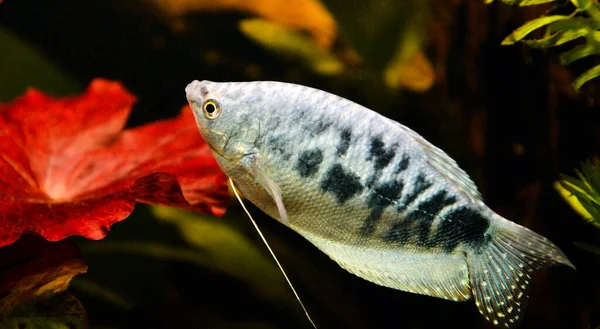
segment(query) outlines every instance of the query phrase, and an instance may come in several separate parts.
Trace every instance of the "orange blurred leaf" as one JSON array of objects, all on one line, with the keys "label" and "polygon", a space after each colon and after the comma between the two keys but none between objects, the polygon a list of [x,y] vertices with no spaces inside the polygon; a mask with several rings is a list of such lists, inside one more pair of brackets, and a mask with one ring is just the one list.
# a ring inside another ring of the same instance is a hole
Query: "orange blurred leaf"
[{"label": "orange blurred leaf", "polygon": [[344,69],[344,65],[336,56],[325,50],[317,46],[314,41],[307,36],[299,32],[264,19],[255,18],[240,21],[239,26],[241,32],[249,38],[264,47],[268,50],[291,60],[291,61],[298,62],[319,74],[326,75],[334,75],[341,74]]},{"label": "orange blurred leaf", "polygon": [[435,81],[435,72],[433,66],[427,57],[423,50],[423,34],[417,29],[407,28],[402,39],[398,44],[396,52],[386,66],[384,72],[384,80],[387,86],[394,89],[403,88],[416,92],[425,92],[431,88]]},{"label": "orange blurred leaf", "polygon": [[424,53],[419,51],[409,58],[405,60],[395,58],[389,64],[384,73],[384,78],[387,86],[394,89],[401,88],[405,88],[415,92],[425,92],[431,88],[435,81],[435,72],[432,65]]},{"label": "orange blurred leaf", "polygon": [[337,35],[337,29],[335,20],[324,5],[318,0],[200,0],[153,0],[154,3],[164,12],[168,15],[177,18],[191,12],[204,12],[237,11],[259,16],[278,24],[294,29],[309,33],[318,45],[325,49],[330,48],[334,41]]}]

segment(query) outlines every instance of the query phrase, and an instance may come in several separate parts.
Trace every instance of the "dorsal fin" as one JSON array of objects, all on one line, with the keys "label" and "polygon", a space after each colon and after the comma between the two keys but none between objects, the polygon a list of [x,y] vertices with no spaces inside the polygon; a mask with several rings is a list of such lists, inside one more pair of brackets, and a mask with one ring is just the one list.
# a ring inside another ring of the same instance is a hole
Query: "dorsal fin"
[{"label": "dorsal fin", "polygon": [[427,156],[427,162],[437,171],[458,187],[469,197],[474,200],[481,201],[481,195],[476,186],[465,171],[460,168],[457,163],[442,150],[433,145],[420,135],[409,128],[397,122],[393,121],[398,127],[415,139],[423,148]]}]

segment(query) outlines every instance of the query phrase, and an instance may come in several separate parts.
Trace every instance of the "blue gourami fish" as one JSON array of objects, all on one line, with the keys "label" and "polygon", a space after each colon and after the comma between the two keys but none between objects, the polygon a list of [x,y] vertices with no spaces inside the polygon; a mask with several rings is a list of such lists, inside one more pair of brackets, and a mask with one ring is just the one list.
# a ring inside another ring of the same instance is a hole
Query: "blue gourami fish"
[{"label": "blue gourami fish", "polygon": [[266,213],[299,233],[348,271],[364,279],[386,287],[457,301],[474,300],[479,310],[487,320],[500,327],[513,328],[522,316],[532,272],[547,264],[563,264],[574,267],[560,249],[547,239],[526,228],[505,219],[486,206],[472,180],[449,156],[409,128],[351,101],[317,89],[281,82],[249,82],[223,83],[193,81],[186,88],[188,102],[193,110],[199,130],[212,149],[220,166],[246,198]]}]

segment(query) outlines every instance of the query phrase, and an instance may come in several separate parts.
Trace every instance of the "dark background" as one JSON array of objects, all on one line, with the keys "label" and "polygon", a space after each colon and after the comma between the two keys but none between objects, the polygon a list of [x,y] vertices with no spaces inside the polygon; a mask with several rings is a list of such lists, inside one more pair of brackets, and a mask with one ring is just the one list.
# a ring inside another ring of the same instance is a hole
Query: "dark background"
[{"label": "dark background", "polygon": [[[247,16],[240,13],[191,13],[185,17],[188,29],[175,32],[164,17],[145,3],[137,1],[6,0],[0,6],[0,26],[32,45],[83,88],[96,76],[120,81],[139,98],[129,120],[130,127],[176,115],[185,103],[184,87],[193,79],[223,81],[274,80],[298,83],[323,89],[365,105],[412,128],[449,153],[475,180],[489,206],[500,214],[550,238],[563,249],[578,269],[552,268],[535,275],[528,312],[520,328],[597,328],[600,324],[600,257],[573,245],[578,241],[600,245],[600,231],[582,221],[551,187],[560,173],[572,174],[580,162],[600,154],[600,114],[597,83],[589,83],[578,96],[569,89],[570,75],[594,64],[594,58],[565,69],[556,63],[556,53],[529,49],[519,45],[504,48],[499,41],[527,19],[542,12],[496,4],[485,6],[477,1],[441,1],[433,3],[435,18],[427,50],[436,65],[437,83],[427,93],[392,92],[358,72],[340,77],[321,77],[273,55],[248,40],[237,29],[237,21]],[[259,299],[246,284],[212,269],[183,262],[115,253],[111,255],[85,255],[91,267],[85,277],[103,284],[133,300],[133,307],[120,308],[76,285],[70,290],[86,306],[92,328],[311,328],[289,292],[287,308]],[[380,287],[348,274],[302,238],[251,207],[319,328],[490,328],[472,303],[455,303]],[[140,205],[128,220],[114,226],[106,241],[155,240],[174,245],[185,245],[177,231],[153,220],[148,208]],[[15,76],[26,82],[31,75],[32,85],[41,78],[26,65],[8,67],[1,63],[11,44],[0,44],[0,89],[14,90]],[[239,207],[233,202],[223,222],[244,232],[268,255]],[[62,93],[61,86],[52,86],[53,76],[45,76],[46,91]]]}]

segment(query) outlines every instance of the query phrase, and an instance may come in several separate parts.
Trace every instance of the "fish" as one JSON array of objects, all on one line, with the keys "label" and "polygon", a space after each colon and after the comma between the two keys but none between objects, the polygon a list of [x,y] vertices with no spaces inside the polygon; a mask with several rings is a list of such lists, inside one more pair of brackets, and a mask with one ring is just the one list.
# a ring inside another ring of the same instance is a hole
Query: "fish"
[{"label": "fish", "polygon": [[193,80],[185,89],[188,102],[194,114],[199,131],[210,147],[220,167],[244,197],[268,215],[300,234],[348,272],[373,283],[398,290],[456,301],[473,300],[485,319],[500,328],[515,328],[523,318],[532,273],[547,265],[563,265],[576,269],[565,254],[548,239],[497,214],[486,205],[473,181],[446,153],[409,128],[361,105],[331,93],[305,86],[277,81],[217,82]]}]

